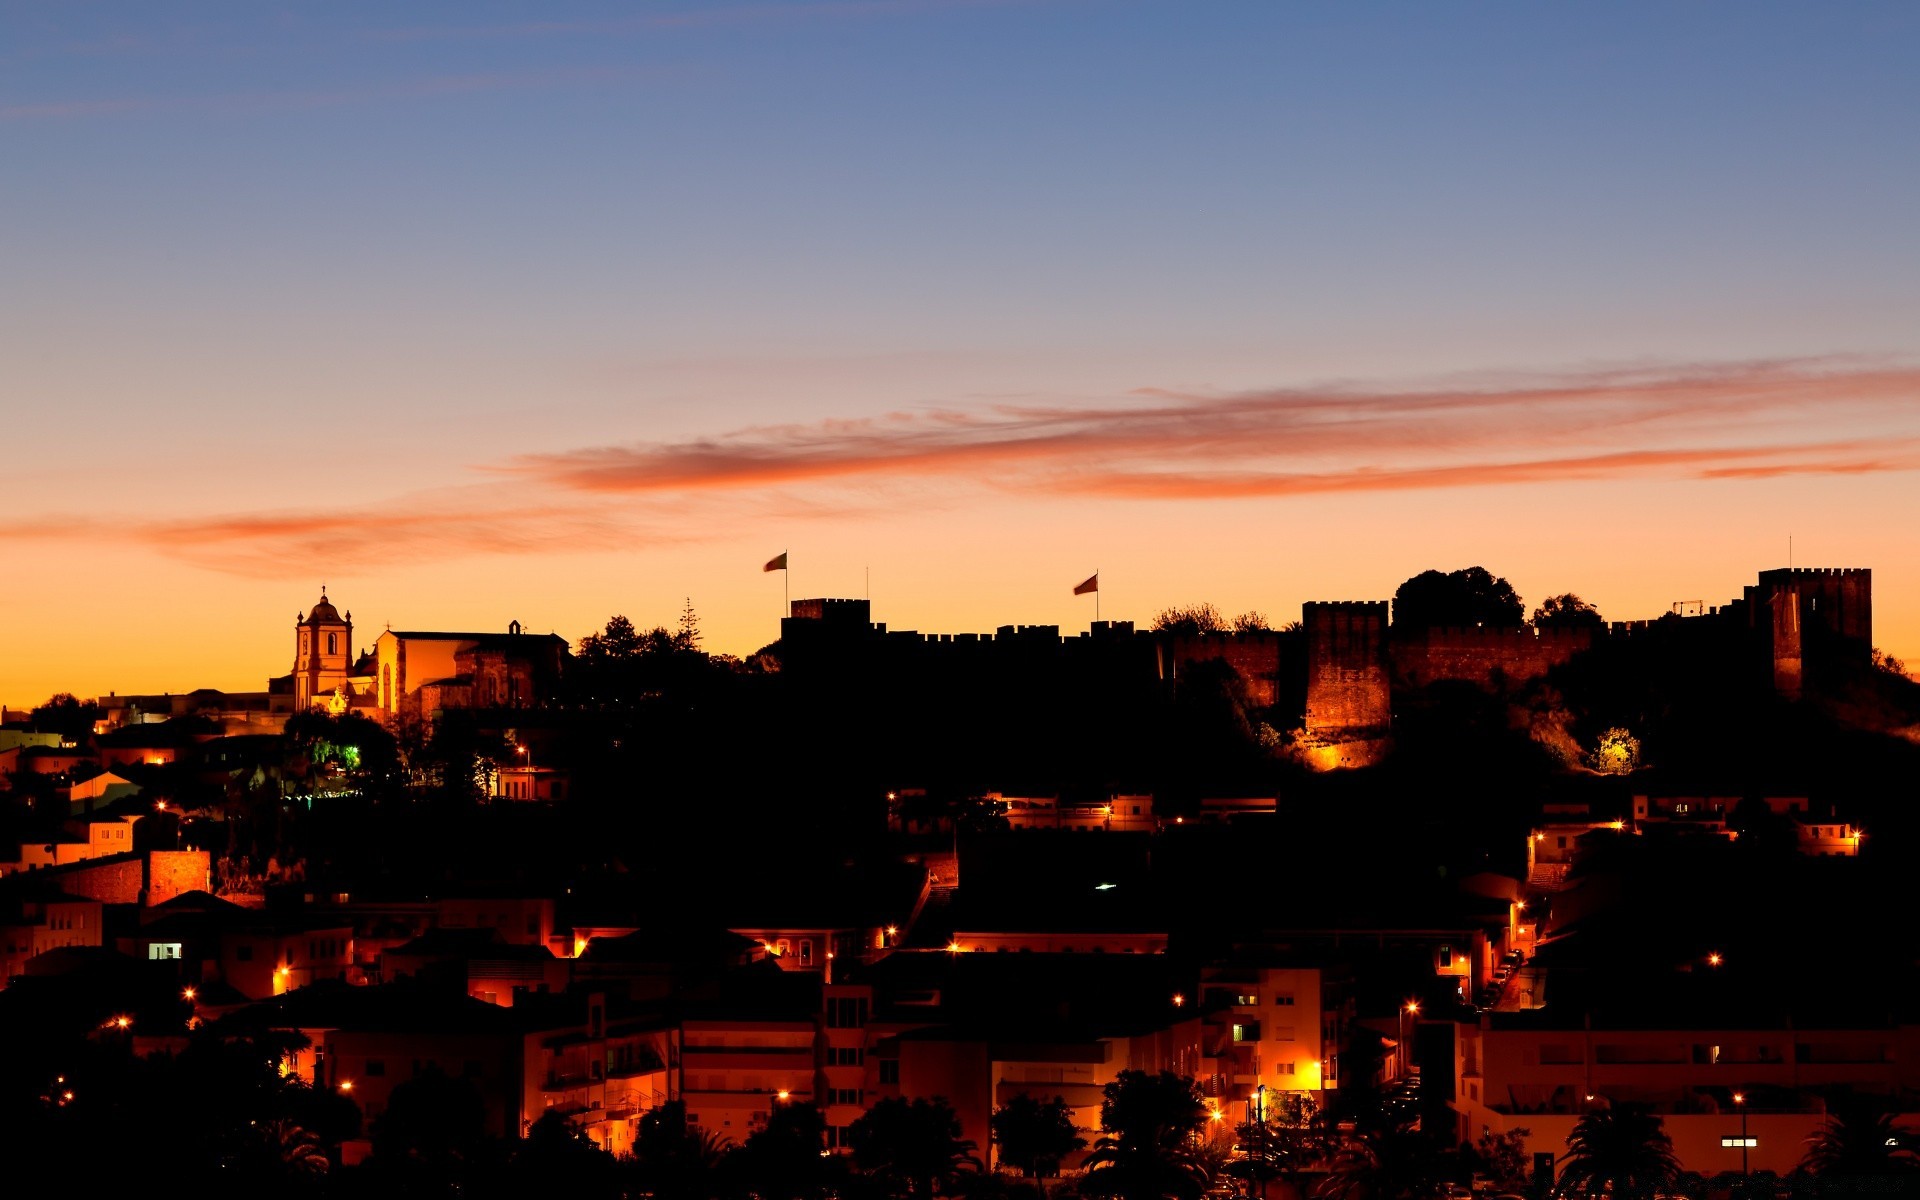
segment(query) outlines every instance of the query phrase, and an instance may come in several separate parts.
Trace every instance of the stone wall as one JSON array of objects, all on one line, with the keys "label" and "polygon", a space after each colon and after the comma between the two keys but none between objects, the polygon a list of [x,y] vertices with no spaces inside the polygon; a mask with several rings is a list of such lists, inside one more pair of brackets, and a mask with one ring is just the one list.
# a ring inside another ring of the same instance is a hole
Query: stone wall
[{"label": "stone wall", "polygon": [[1257,708],[1270,708],[1279,702],[1283,635],[1273,632],[1218,633],[1176,636],[1170,639],[1169,650],[1174,678],[1190,664],[1206,661],[1224,661],[1238,673],[1244,682],[1249,704]]},{"label": "stone wall", "polygon": [[1467,681],[1486,688],[1508,687],[1544,676],[1547,671],[1591,647],[1600,630],[1580,628],[1473,627],[1395,630],[1390,652],[1396,681],[1415,688],[1442,681]]},{"label": "stone wall", "polygon": [[1305,730],[1310,736],[1336,738],[1350,732],[1385,729],[1390,723],[1390,692],[1386,652],[1389,605],[1386,601],[1306,603],[1302,608],[1307,651],[1307,690]]},{"label": "stone wall", "polygon": [[199,850],[156,851],[149,853],[146,903],[150,906],[157,905],[189,891],[211,891],[210,859],[207,852]]}]

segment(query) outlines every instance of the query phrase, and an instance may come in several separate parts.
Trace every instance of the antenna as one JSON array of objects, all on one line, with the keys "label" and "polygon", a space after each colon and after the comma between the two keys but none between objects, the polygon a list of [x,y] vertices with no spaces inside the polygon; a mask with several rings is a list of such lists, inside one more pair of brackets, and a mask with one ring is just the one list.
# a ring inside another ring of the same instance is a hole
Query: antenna
[{"label": "antenna", "polygon": [[1790,571],[1793,566],[1793,535],[1789,533],[1788,542],[1788,564]]}]

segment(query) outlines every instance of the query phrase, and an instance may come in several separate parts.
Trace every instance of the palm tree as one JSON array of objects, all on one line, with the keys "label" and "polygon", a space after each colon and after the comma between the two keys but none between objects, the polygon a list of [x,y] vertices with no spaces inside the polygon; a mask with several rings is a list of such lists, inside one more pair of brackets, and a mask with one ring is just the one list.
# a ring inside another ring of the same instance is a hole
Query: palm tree
[{"label": "palm tree", "polygon": [[664,1200],[705,1197],[712,1191],[711,1185],[732,1149],[726,1141],[709,1130],[704,1132],[688,1127],[684,1102],[675,1100],[651,1110],[641,1117],[632,1152],[632,1167],[642,1189]]},{"label": "palm tree", "polygon": [[1432,1137],[1410,1124],[1400,1124],[1387,1128],[1361,1128],[1331,1157],[1329,1174],[1314,1193],[1319,1200],[1427,1200],[1440,1194],[1443,1188],[1438,1158],[1439,1148]]},{"label": "palm tree", "polygon": [[1063,1158],[1088,1144],[1073,1123],[1072,1110],[1060,1096],[1044,1102],[1024,1093],[1015,1096],[993,1114],[990,1123],[993,1140],[999,1149],[999,1160],[1018,1169],[1029,1179],[1040,1179],[1057,1175]]},{"label": "palm tree", "polygon": [[1123,1200],[1191,1200],[1205,1190],[1208,1180],[1193,1147],[1194,1136],[1208,1118],[1206,1107],[1191,1078],[1164,1071],[1156,1075],[1129,1069],[1105,1087],[1102,1108],[1102,1134],[1086,1161],[1087,1173],[1080,1186],[1083,1195],[1119,1197]]},{"label": "palm tree", "polygon": [[1897,1123],[1894,1116],[1884,1105],[1868,1097],[1855,1097],[1833,1108],[1819,1130],[1808,1141],[1808,1147],[1801,1166],[1819,1177],[1850,1177],[1910,1175],[1920,1171],[1920,1155],[1913,1132]]},{"label": "palm tree", "polygon": [[1567,1138],[1568,1153],[1563,1157],[1555,1196],[1609,1197],[1613,1200],[1640,1200],[1651,1197],[1675,1180],[1681,1169],[1661,1119],[1645,1104],[1621,1103],[1583,1115]]},{"label": "palm tree", "polygon": [[847,1139],[855,1166],[871,1174],[894,1195],[926,1200],[938,1190],[946,1190],[963,1173],[980,1171],[982,1165],[975,1155],[976,1143],[960,1137],[961,1127],[958,1117],[944,1097],[912,1099],[890,1098],[881,1100],[847,1128]]}]

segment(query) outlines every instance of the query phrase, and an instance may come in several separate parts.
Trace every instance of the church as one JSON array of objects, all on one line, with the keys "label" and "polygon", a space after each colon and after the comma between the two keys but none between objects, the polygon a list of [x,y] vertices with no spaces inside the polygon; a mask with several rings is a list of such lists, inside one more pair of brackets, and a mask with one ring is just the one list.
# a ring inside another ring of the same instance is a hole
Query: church
[{"label": "church", "polygon": [[295,619],[295,655],[291,674],[269,681],[269,687],[294,713],[318,709],[338,714],[353,710],[378,720],[406,717],[431,721],[448,709],[495,710],[543,707],[556,701],[570,652],[567,641],[554,634],[529,634],[514,620],[500,633],[384,630],[367,650],[355,656],[351,610],[343,615],[323,590],[318,603]]}]

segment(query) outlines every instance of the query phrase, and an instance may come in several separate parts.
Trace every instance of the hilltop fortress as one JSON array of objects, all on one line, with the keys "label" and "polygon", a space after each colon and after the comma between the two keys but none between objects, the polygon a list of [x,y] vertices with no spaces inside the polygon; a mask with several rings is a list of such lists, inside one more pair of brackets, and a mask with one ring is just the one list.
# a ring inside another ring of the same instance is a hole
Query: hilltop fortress
[{"label": "hilltop fortress", "polygon": [[963,674],[975,688],[1048,686],[1046,679],[1072,675],[1080,687],[1140,677],[1143,671],[1169,682],[1203,662],[1223,663],[1237,675],[1249,706],[1299,718],[1296,746],[1307,763],[1323,769],[1367,765],[1385,753],[1397,696],[1452,682],[1498,693],[1515,689],[1596,648],[1632,641],[1715,659],[1790,701],[1870,666],[1872,647],[1871,574],[1869,569],[1793,568],[1764,571],[1739,597],[1719,606],[1688,605],[1655,619],[1579,627],[1413,627],[1395,622],[1389,600],[1307,602],[1298,632],[1147,633],[1126,622],[1096,622],[1087,634],[1062,639],[1058,626],[1004,626],[990,634],[927,635],[874,624],[866,600],[812,599],[795,601],[782,626],[781,655],[788,670],[807,677],[948,679]]}]

